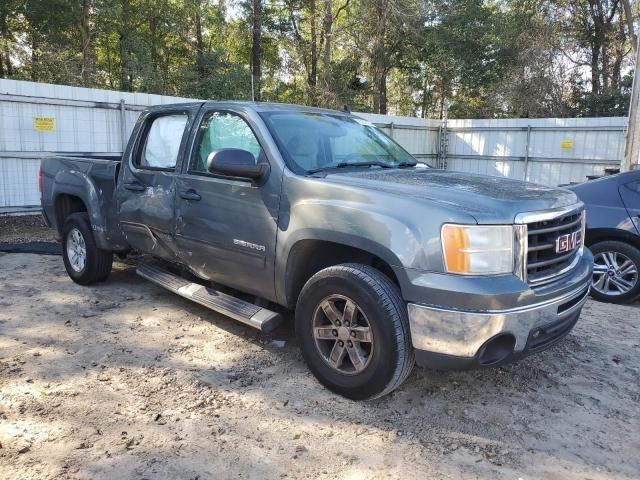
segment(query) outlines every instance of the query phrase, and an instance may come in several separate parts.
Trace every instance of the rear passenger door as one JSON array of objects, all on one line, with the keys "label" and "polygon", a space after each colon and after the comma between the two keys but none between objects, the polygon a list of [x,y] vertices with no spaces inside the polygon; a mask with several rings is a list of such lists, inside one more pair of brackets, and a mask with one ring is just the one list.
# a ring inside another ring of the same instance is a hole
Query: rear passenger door
[{"label": "rear passenger door", "polygon": [[120,228],[128,243],[137,250],[170,260],[176,259],[174,236],[175,222],[175,191],[176,173],[184,153],[190,122],[194,115],[193,108],[149,112],[138,124],[132,136],[135,140],[123,157],[117,195]]}]

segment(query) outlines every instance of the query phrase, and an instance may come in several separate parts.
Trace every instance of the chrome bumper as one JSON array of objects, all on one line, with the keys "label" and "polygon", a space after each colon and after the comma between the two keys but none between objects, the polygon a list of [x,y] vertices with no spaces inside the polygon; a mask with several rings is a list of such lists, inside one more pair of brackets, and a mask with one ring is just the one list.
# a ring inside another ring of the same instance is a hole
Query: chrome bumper
[{"label": "chrome bumper", "polygon": [[505,310],[494,310],[478,312],[453,310],[412,303],[407,304],[413,346],[416,350],[459,357],[473,358],[487,341],[502,333],[512,335],[515,339],[514,354],[522,353],[532,335],[536,336],[536,329],[578,314],[587,299],[589,287],[582,287],[553,300],[525,307]]}]

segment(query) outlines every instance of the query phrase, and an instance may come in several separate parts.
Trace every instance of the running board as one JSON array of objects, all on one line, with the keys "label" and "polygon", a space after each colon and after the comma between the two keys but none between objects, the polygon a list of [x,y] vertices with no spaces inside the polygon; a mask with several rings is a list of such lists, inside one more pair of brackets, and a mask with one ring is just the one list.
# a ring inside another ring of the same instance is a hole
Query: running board
[{"label": "running board", "polygon": [[140,276],[162,287],[219,313],[223,314],[266,333],[270,332],[280,324],[282,319],[280,314],[258,306],[235,297],[187,280],[173,273],[156,263],[138,265],[136,273]]}]

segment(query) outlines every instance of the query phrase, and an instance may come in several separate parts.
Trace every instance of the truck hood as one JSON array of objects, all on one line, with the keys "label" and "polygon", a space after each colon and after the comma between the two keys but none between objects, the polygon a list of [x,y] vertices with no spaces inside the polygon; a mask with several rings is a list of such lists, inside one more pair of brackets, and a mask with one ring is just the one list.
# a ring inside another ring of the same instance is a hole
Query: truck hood
[{"label": "truck hood", "polygon": [[569,190],[544,186],[505,178],[442,170],[422,168],[388,170],[376,169],[337,172],[328,174],[325,179],[332,183],[341,184],[384,192],[405,197],[410,196],[419,201],[429,201],[470,214],[481,224],[499,223],[512,223],[518,213],[545,210],[569,206],[578,203],[578,197]]}]

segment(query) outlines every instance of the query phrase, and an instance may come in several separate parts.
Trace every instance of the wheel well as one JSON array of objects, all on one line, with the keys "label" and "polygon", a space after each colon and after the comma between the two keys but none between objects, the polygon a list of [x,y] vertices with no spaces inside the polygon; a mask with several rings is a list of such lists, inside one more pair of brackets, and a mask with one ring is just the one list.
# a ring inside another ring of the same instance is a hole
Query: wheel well
[{"label": "wheel well", "polygon": [[328,241],[312,240],[304,240],[295,244],[290,253],[287,264],[286,277],[286,295],[288,306],[293,307],[302,288],[309,278],[322,269],[339,264],[353,262],[371,266],[379,270],[399,287],[399,282],[391,266],[381,258],[367,251],[354,247]]},{"label": "wheel well", "polygon": [[601,228],[599,229],[587,230],[585,243],[587,247],[591,246],[602,241],[620,241],[631,244],[637,248],[640,248],[640,236],[635,235],[626,231],[618,229]]},{"label": "wheel well", "polygon": [[76,196],[65,194],[59,194],[54,201],[54,208],[58,233],[61,234],[64,223],[66,219],[70,214],[80,212],[86,212],[88,211],[82,199]]}]

